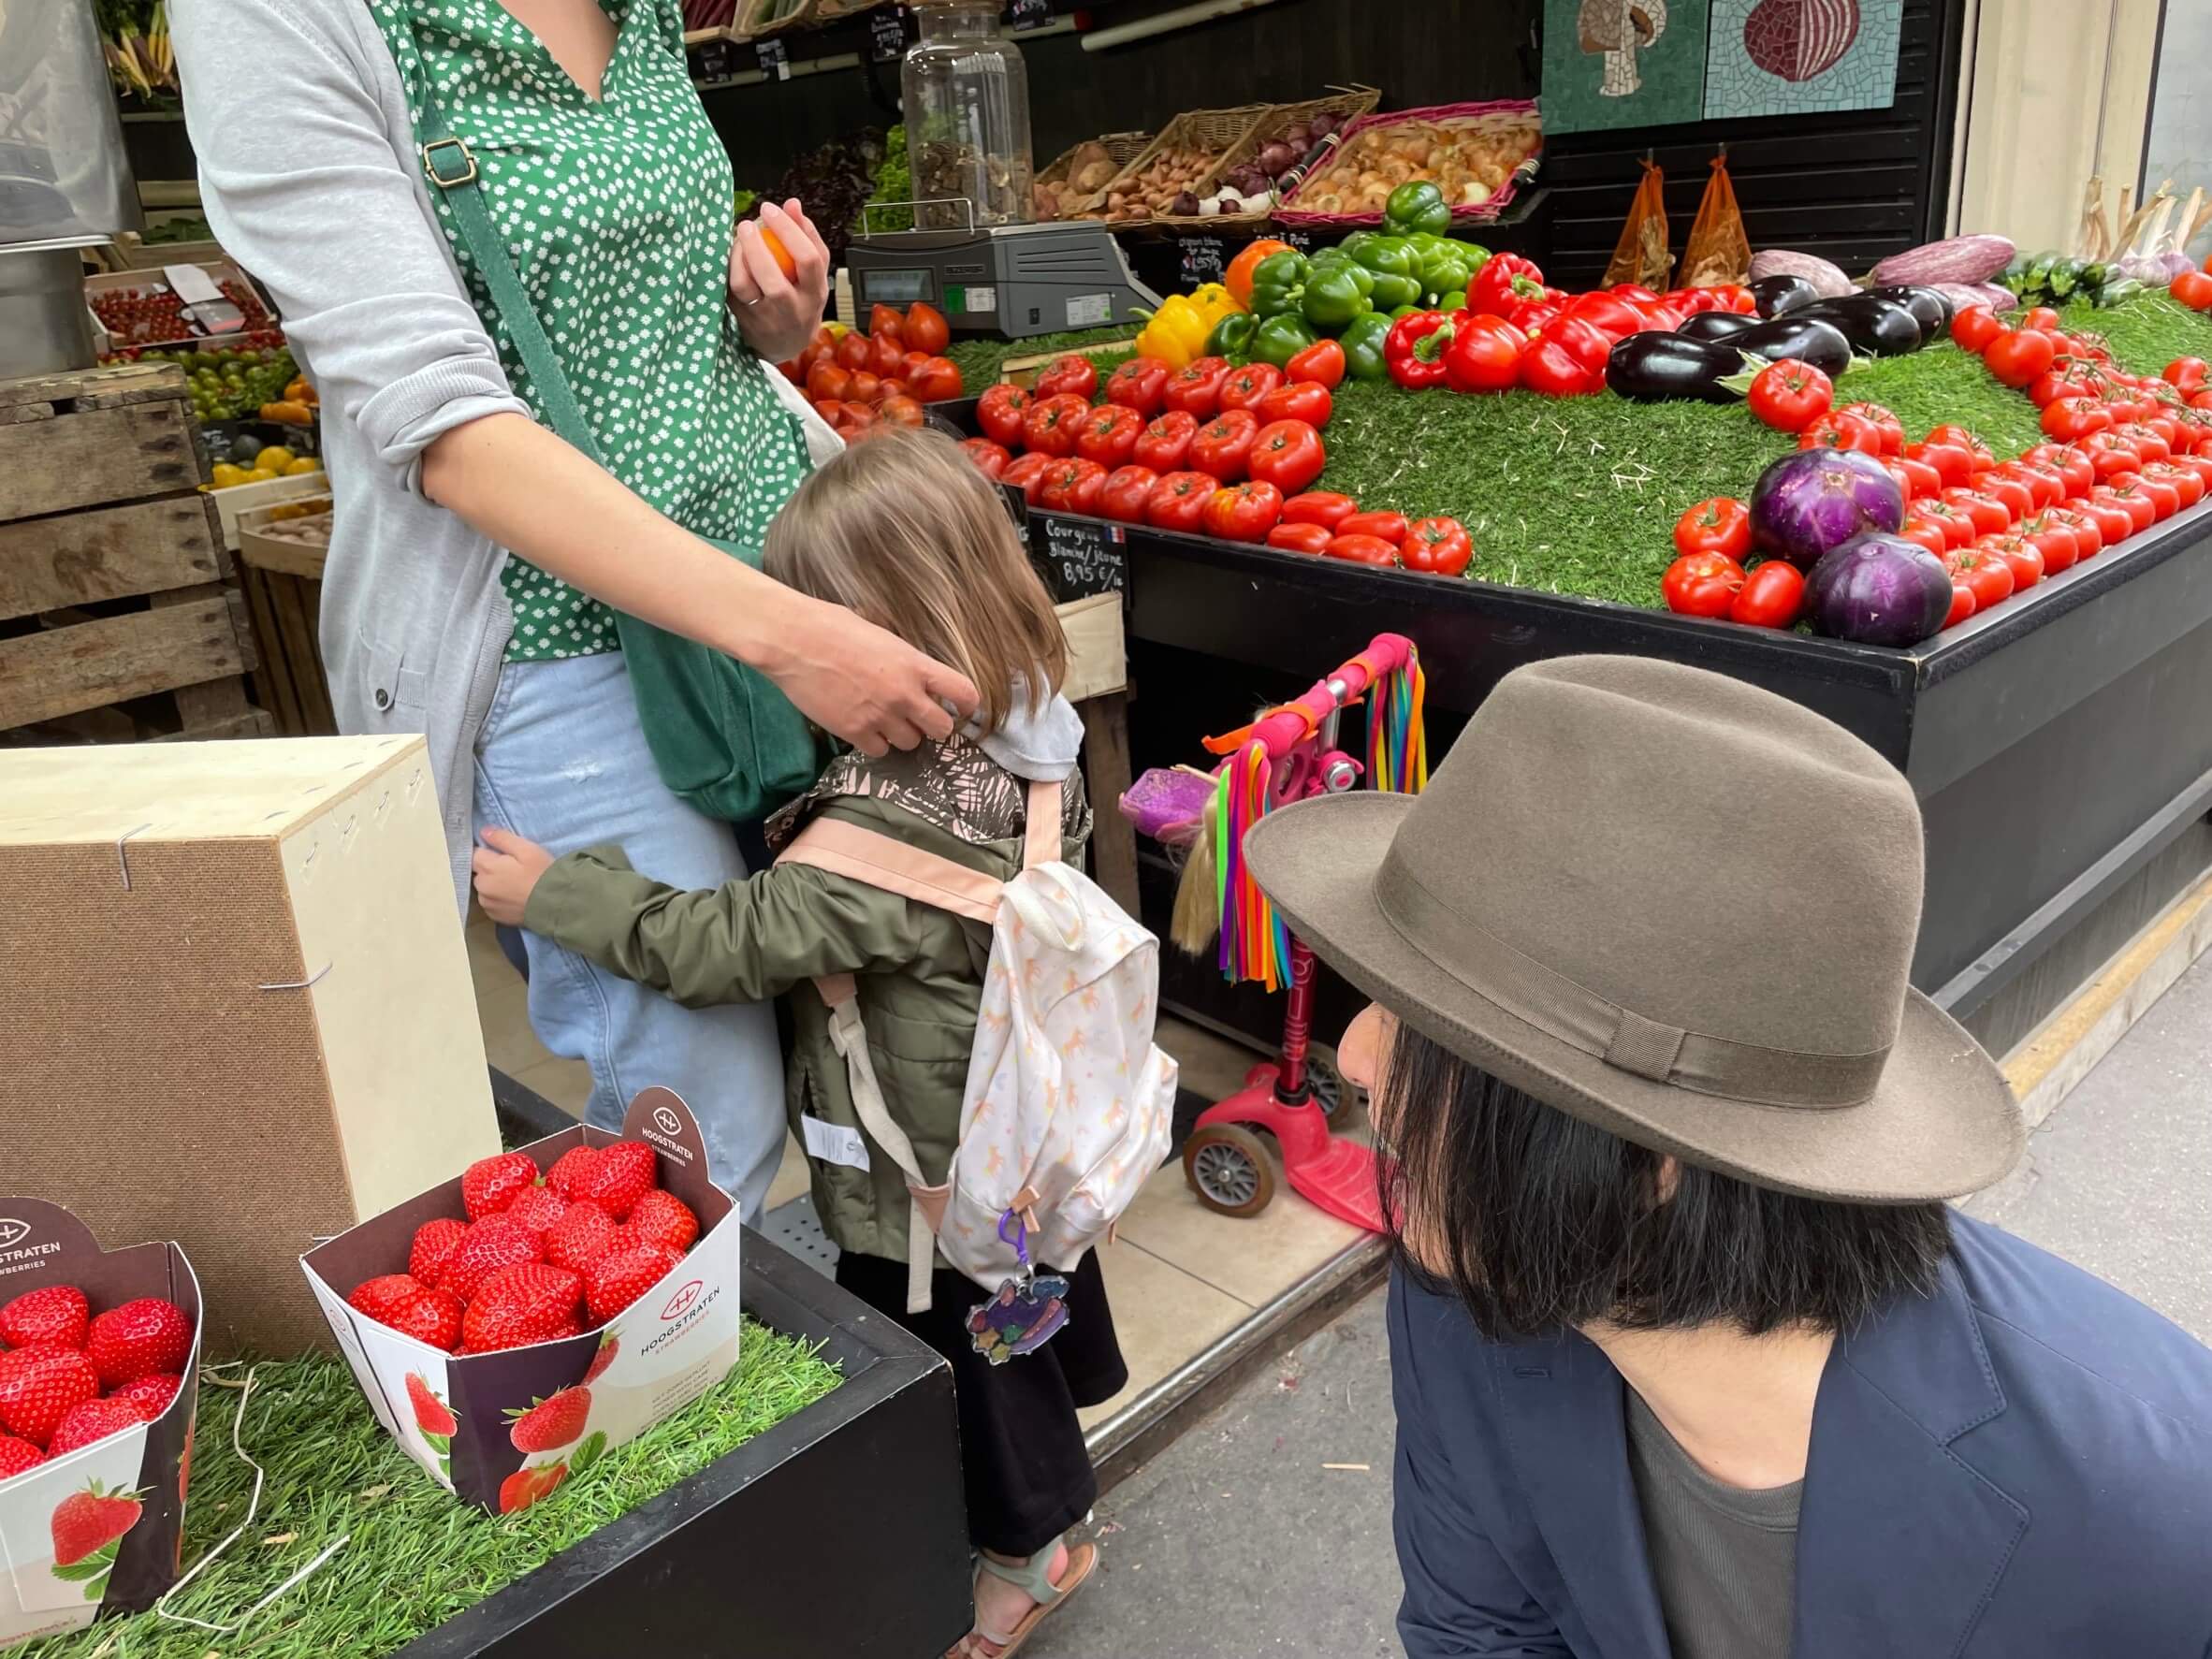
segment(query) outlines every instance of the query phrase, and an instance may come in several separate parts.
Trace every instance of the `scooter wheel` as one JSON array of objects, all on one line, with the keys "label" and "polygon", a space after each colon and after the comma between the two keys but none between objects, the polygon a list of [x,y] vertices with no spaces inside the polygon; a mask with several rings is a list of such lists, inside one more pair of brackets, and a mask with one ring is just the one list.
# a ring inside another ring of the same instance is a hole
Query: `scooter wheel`
[{"label": "scooter wheel", "polygon": [[1273,1200],[1276,1180],[1273,1159],[1261,1137],[1251,1129],[1234,1124],[1217,1124],[1197,1129],[1186,1142],[1183,1157],[1186,1182],[1201,1203],[1219,1214],[1241,1218],[1259,1215]]}]

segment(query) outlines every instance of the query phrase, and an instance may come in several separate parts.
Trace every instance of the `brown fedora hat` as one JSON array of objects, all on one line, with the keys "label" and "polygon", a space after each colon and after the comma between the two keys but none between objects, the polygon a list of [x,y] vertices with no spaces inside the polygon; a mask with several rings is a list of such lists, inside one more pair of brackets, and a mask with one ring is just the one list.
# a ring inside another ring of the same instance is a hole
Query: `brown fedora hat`
[{"label": "brown fedora hat", "polygon": [[1361,990],[1447,1049],[1552,1106],[1637,1143],[1767,1187],[1847,1201],[1895,1202],[1955,1197],[1987,1186],[2010,1170],[2025,1144],[2021,1116],[2000,1071],[1972,1038],[1907,982],[1923,894],[1923,835],[1915,797],[1899,771],[1839,726],[1779,696],[1716,674],[1639,657],[1574,657],[1521,668],[1498,684],[1419,797],[1363,792],[1295,804],[1260,820],[1244,843],[1251,871],[1302,939]]}]

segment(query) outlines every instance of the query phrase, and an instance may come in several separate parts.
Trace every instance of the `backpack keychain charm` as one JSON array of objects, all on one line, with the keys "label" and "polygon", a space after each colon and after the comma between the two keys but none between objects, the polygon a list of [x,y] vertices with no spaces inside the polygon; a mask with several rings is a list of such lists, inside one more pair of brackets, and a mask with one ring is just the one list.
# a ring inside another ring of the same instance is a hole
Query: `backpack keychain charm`
[{"label": "backpack keychain charm", "polygon": [[995,1367],[1040,1348],[1068,1322],[1067,1279],[1055,1273],[1037,1274],[1026,1249],[1027,1225],[1016,1212],[1009,1210],[1000,1216],[997,1231],[1000,1241],[1013,1245],[1019,1264],[1019,1273],[1003,1281],[992,1298],[972,1307],[967,1320],[973,1348]]}]

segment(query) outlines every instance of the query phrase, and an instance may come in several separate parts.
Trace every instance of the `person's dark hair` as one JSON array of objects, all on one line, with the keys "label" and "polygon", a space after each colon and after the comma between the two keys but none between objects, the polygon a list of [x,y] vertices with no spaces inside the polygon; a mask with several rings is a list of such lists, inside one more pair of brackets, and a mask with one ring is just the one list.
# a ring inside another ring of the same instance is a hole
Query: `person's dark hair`
[{"label": "person's dark hair", "polygon": [[1660,1199],[1661,1156],[1553,1108],[1467,1063],[1401,1021],[1376,1114],[1394,1157],[1386,1161],[1384,1214],[1399,1218],[1398,1260],[1422,1283],[1459,1296],[1482,1333],[1494,1339],[1538,1336],[1599,1320],[1636,1330],[1727,1324],[1754,1335],[1791,1325],[1846,1332],[1894,1294],[1931,1292],[1951,1238],[1943,1204],[1860,1205],[1781,1193],[1681,1162],[1672,1197]]}]

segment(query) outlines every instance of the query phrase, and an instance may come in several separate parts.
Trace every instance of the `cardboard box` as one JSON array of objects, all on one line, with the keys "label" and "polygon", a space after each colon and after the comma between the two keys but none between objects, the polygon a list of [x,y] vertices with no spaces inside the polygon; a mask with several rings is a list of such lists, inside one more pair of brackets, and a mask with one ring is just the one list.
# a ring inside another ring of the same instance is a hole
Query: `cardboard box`
[{"label": "cardboard box", "polygon": [[0,1168],[8,1187],[66,1196],[105,1238],[176,1238],[191,1255],[210,1300],[209,1350],[282,1356],[329,1344],[328,1328],[291,1262],[300,1249],[400,1203],[457,1168],[499,1150],[497,1119],[427,749],[419,736],[386,736],[0,750],[0,961],[7,963],[6,1019],[0,1019]]},{"label": "cardboard box", "polygon": [[[452,1356],[366,1317],[346,1304],[345,1296],[369,1278],[405,1270],[414,1233],[432,1218],[466,1219],[459,1174],[305,1254],[300,1265],[379,1422],[434,1479],[489,1514],[507,1513],[548,1493],[575,1467],[636,1436],[719,1383],[737,1361],[739,1338],[739,1225],[730,1198],[712,1183],[701,1132],[684,1101],[666,1088],[649,1088],[633,1099],[621,1137],[581,1125],[524,1147],[544,1171],[574,1145],[604,1146],[618,1139],[644,1141],[658,1153],[661,1183],[697,1215],[702,1233],[680,1265],[604,1328],[576,1337],[479,1355]],[[526,1456],[510,1438],[514,1418],[565,1390],[588,1389],[589,1409],[574,1440]]]},{"label": "cardboard box", "polygon": [[[0,1647],[84,1626],[104,1611],[138,1611],[152,1606],[177,1579],[196,1390],[188,1381],[159,1419],[43,1463],[0,1484]],[[184,1252],[175,1244],[153,1243],[104,1252],[84,1222],[57,1204],[31,1198],[0,1198],[0,1303],[43,1286],[71,1284],[85,1291],[95,1315],[139,1296],[166,1297],[192,1317],[196,1334],[182,1375],[196,1376],[204,1322],[198,1284]],[[87,1547],[121,1524],[120,1535],[87,1550]]]}]

